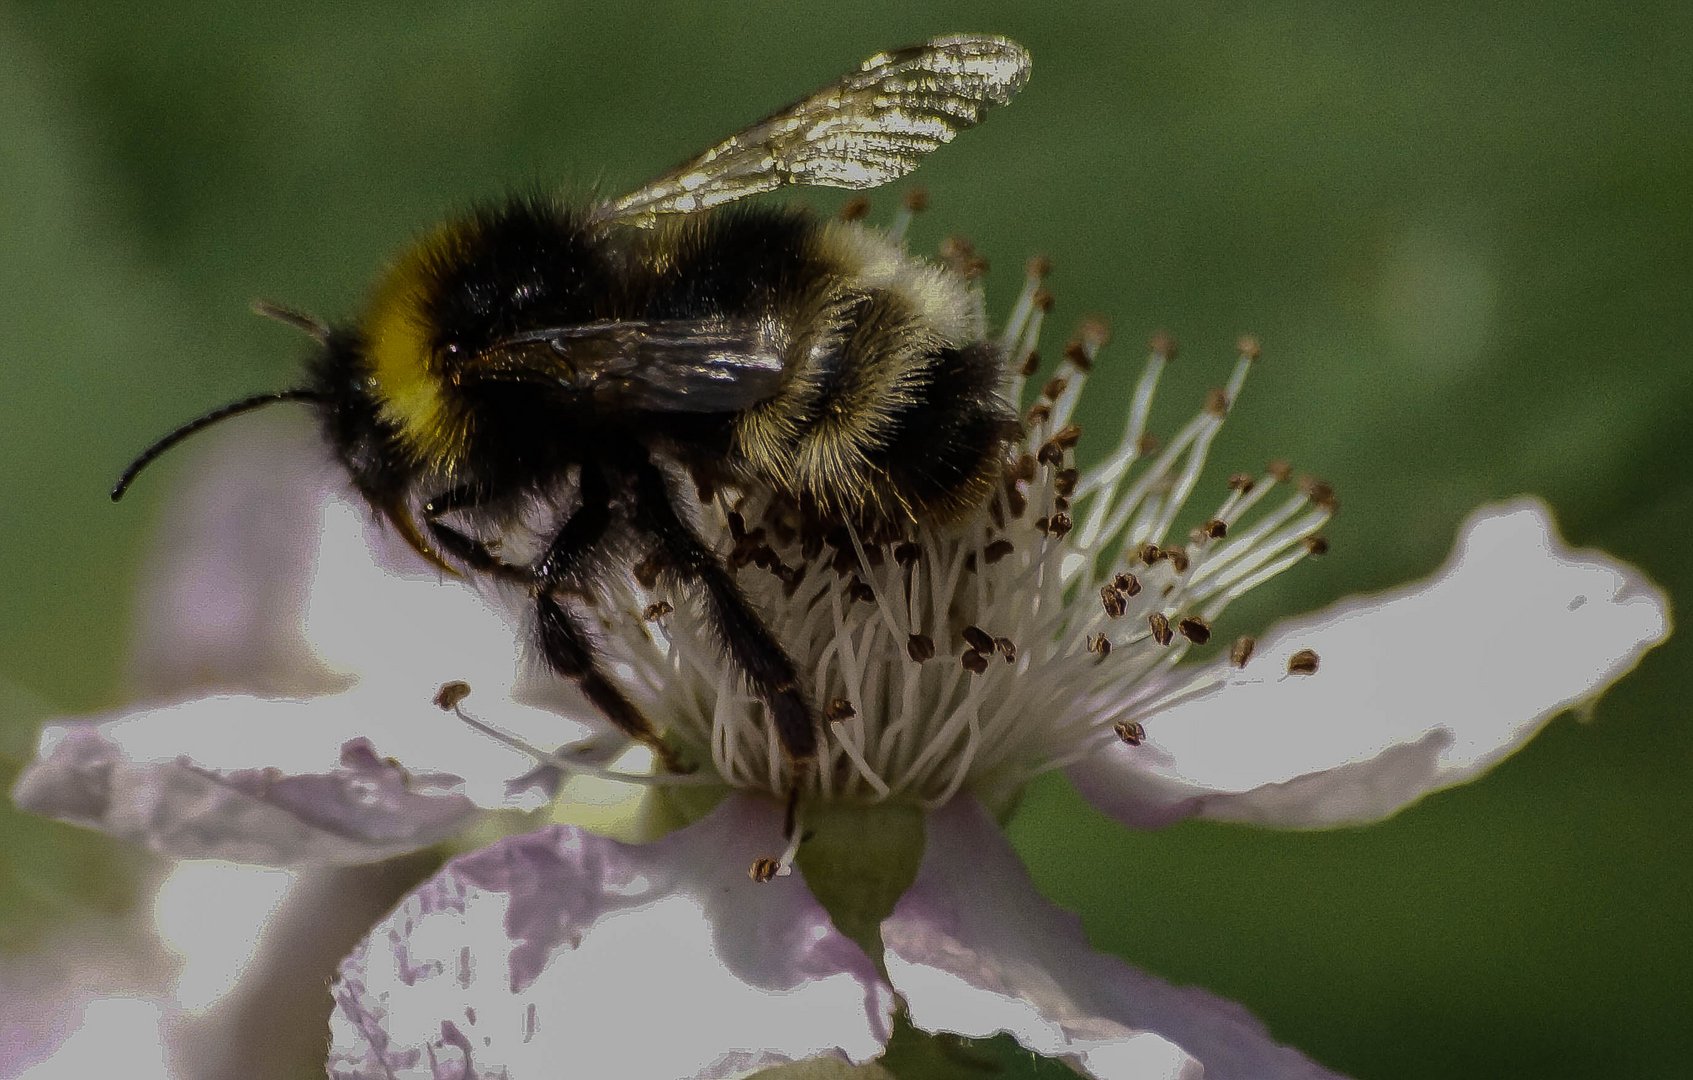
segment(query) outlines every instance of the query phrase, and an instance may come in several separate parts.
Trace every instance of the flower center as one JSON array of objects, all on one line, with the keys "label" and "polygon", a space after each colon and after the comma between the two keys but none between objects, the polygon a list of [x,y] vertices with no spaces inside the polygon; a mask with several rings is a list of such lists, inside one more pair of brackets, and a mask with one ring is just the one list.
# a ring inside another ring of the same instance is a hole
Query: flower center
[{"label": "flower center", "polygon": [[[1154,337],[1114,449],[1085,471],[1073,464],[1081,431],[1071,418],[1108,335],[1101,323],[1087,322],[1064,350],[1059,371],[1039,388],[994,496],[960,525],[921,524],[896,539],[863,536],[849,525],[809,532],[764,492],[718,493],[700,511],[702,534],[716,547],[801,672],[823,728],[816,766],[796,772],[761,704],[722,657],[707,621],[690,597],[655,593],[640,570],[610,582],[599,612],[604,653],[630,694],[687,755],[729,785],[817,801],[862,804],[898,801],[933,808],[967,788],[990,806],[1004,806],[1034,776],[1100,752],[1130,752],[1158,710],[1217,684],[1216,668],[1177,669],[1190,650],[1211,647],[1215,622],[1234,599],[1327,547],[1319,532],[1336,508],[1327,484],[1295,478],[1285,463],[1230,477],[1205,515],[1191,510],[1209,451],[1259,352],[1255,340],[1243,339],[1227,383],[1164,445],[1147,428],[1154,393],[1177,348],[1167,336]],[[1006,393],[1018,401],[1039,365],[1038,343],[1051,300],[1043,286],[1044,260],[1035,260],[999,341],[1010,366]],[[1236,665],[1244,665],[1253,644],[1243,637],[1227,648]]]}]

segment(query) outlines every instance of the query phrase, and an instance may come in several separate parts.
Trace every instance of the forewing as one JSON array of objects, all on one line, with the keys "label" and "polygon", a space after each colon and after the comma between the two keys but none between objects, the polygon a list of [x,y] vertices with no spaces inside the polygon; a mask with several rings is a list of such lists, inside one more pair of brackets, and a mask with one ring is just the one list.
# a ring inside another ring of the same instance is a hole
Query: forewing
[{"label": "forewing", "polygon": [[763,324],[745,321],[679,319],[675,320],[624,320],[531,330],[497,341],[464,370],[467,380],[517,382],[592,404],[602,412],[637,411],[713,413],[743,410],[777,393],[784,370],[781,348]]},{"label": "forewing", "polygon": [[990,106],[1006,104],[1027,79],[1032,61],[1022,46],[1001,37],[962,35],[935,38],[926,43],[873,55],[855,72],[754,124],[638,190],[604,205],[597,213],[602,219],[650,227],[659,215],[699,211],[790,184],[866,189],[886,184],[913,171],[924,156],[981,121]]}]

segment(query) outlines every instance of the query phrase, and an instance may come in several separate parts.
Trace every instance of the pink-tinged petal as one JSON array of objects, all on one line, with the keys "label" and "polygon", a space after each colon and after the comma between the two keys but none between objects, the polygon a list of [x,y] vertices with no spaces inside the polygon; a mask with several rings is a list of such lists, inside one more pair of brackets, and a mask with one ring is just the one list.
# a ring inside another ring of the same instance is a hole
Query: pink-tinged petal
[{"label": "pink-tinged petal", "polygon": [[915,882],[882,925],[888,978],[909,1006],[911,1021],[924,1030],[982,1037],[1005,1031],[1033,1053],[1069,1060],[1098,1078],[1157,1076],[1194,1078],[1202,1065],[1205,1080],[1335,1080],[1336,1076],[1288,1047],[1276,1044],[1257,1020],[1239,1006],[1197,989],[1172,986],[1089,947],[1078,919],[1039,896],[1017,856],[990,817],[975,801],[961,797],[928,817],[924,857]]},{"label": "pink-tinged petal", "polygon": [[83,1080],[90,1077],[122,1076],[134,1080],[171,1080],[167,1040],[164,1031],[166,1007],[159,1002],[142,997],[121,996],[88,1000],[78,1011],[59,1019],[72,1025],[73,1031],[46,1057],[20,1073],[7,1069],[13,1048],[0,1043],[0,1075],[25,1080]]},{"label": "pink-tinged petal", "polygon": [[[1556,713],[1595,698],[1669,634],[1668,598],[1638,571],[1595,551],[1571,550],[1560,540],[1545,504],[1527,499],[1480,510],[1467,521],[1448,565],[1426,581],[1377,596],[1352,599],[1317,614],[1279,625],[1261,639],[1244,670],[1218,664],[1222,687],[1148,718],[1143,745],[1107,747],[1070,769],[1073,782],[1096,806],[1131,824],[1153,827],[1191,816],[1293,827],[1320,827],[1378,820],[1430,792],[1474,778],[1523,744]],[[1321,662],[1315,675],[1288,674],[1289,657],[1303,649],[1314,650]]]},{"label": "pink-tinged petal", "polygon": [[[158,543],[139,577],[132,673],[138,691],[162,698],[208,689],[304,693],[325,693],[345,680],[325,668],[302,634],[310,581],[317,561],[325,498],[333,478],[329,461],[312,439],[312,425],[307,417],[256,416],[239,420],[204,437],[205,445],[193,449],[195,462],[158,517]],[[143,485],[164,479],[148,475]]]},{"label": "pink-tinged petal", "polygon": [[91,1052],[101,1045],[123,1046],[123,1054],[135,1054],[136,1077],[161,1074],[160,1020],[168,999],[171,963],[134,912],[120,917],[97,916],[71,922],[41,947],[27,952],[8,951],[0,964],[0,1077],[84,1077],[114,1074],[112,1069],[86,1068]]},{"label": "pink-tinged petal", "polygon": [[747,877],[751,862],[781,845],[780,808],[754,796],[735,795],[702,821],[648,845],[625,845],[563,825],[506,840],[452,862],[399,906],[347,959],[335,988],[330,1075],[338,1080],[461,1080],[562,1075],[601,1077],[725,1077],[823,1054],[862,1063],[885,1046],[894,1002],[867,956],[839,932],[796,874],[760,884]]},{"label": "pink-tinged petal", "polygon": [[490,775],[479,794],[487,805],[500,805],[505,793],[494,777],[519,775],[533,763],[528,757],[467,729],[423,702],[412,719],[417,728],[434,727],[435,745],[420,731],[400,746],[404,768],[389,757],[389,748],[357,735],[373,712],[398,707],[391,698],[353,692],[303,702],[220,696],[101,721],[51,725],[42,734],[37,758],[19,778],[12,798],[23,809],[95,828],[177,857],[215,857],[277,865],[364,862],[429,845],[463,828],[478,808],[455,768]]},{"label": "pink-tinged petal", "polygon": [[446,575],[420,558],[354,494],[305,421],[283,425],[252,418],[222,433],[164,517],[170,534],[143,578],[134,670],[144,692],[173,697],[207,687],[249,692],[310,694],[344,687],[351,681],[389,678],[427,689],[451,679],[465,680],[484,694],[509,693],[519,674],[520,621],[500,597],[480,595],[472,584]]}]

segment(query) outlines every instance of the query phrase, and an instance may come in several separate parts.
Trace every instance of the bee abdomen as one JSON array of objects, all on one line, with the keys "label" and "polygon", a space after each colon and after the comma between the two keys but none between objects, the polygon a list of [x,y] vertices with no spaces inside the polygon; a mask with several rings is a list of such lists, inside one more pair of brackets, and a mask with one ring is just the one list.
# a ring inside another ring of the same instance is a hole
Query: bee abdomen
[{"label": "bee abdomen", "polygon": [[922,518],[954,516],[980,503],[990,489],[1013,414],[998,393],[1002,368],[995,348],[984,343],[953,344],[896,290],[843,288],[792,325],[805,328],[795,341],[794,373],[783,395],[743,417],[741,444],[760,479],[823,515],[894,527]]}]

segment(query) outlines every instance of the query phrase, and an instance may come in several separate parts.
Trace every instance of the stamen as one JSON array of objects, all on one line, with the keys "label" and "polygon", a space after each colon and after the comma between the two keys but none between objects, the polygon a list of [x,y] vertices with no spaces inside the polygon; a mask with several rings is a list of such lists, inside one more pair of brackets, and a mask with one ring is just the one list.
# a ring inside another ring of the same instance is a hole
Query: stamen
[{"label": "stamen", "polygon": [[1306,648],[1297,651],[1288,658],[1287,669],[1289,675],[1309,675],[1317,672],[1320,661],[1318,654],[1312,649]]},{"label": "stamen", "polygon": [[897,246],[905,243],[910,226],[916,214],[926,209],[928,205],[928,195],[926,190],[920,186],[913,186],[904,193],[901,205],[887,231],[888,236]]},{"label": "stamen", "polygon": [[652,774],[640,774],[605,768],[601,762],[622,752],[621,745],[596,751],[588,741],[563,747],[551,752],[543,750],[512,733],[502,730],[467,713],[461,705],[471,692],[470,684],[461,680],[454,680],[443,684],[431,700],[443,711],[452,713],[464,724],[531,758],[540,766],[556,768],[563,772],[651,787],[673,787],[721,783],[717,778],[696,773],[667,772]]},{"label": "stamen", "polygon": [[1230,663],[1237,668],[1244,668],[1250,659],[1255,649],[1256,641],[1252,636],[1242,636],[1235,641],[1231,647],[1230,656]]}]

